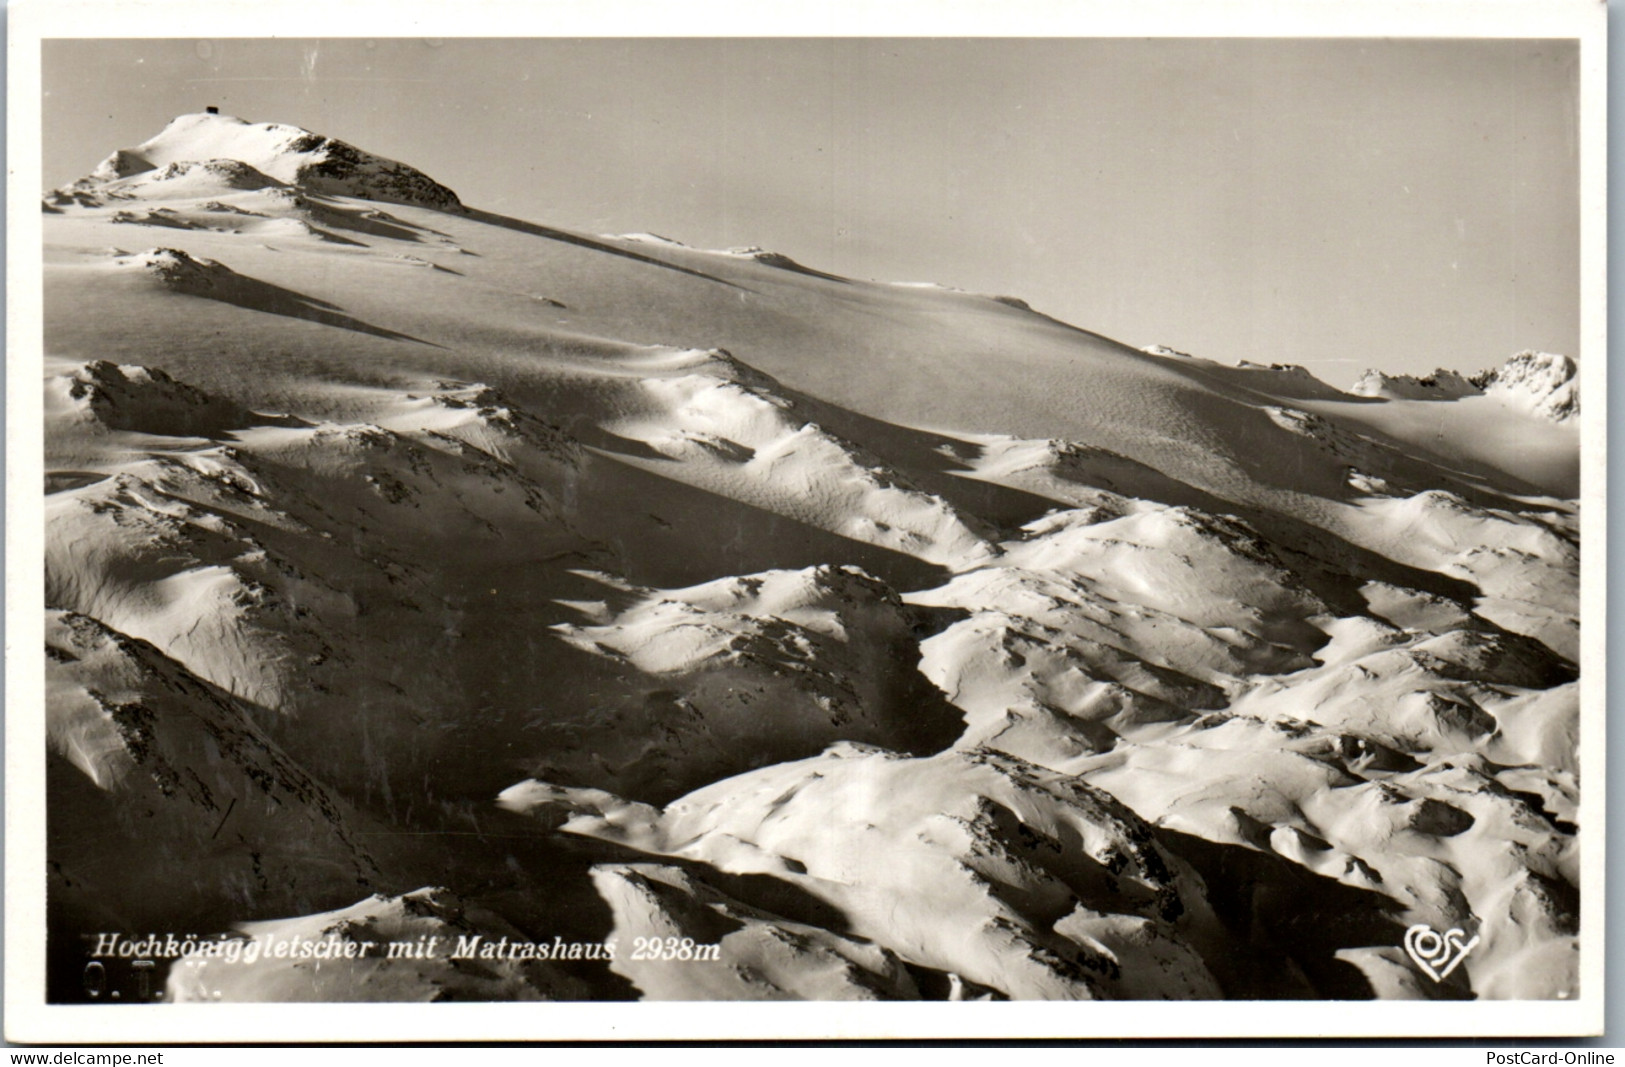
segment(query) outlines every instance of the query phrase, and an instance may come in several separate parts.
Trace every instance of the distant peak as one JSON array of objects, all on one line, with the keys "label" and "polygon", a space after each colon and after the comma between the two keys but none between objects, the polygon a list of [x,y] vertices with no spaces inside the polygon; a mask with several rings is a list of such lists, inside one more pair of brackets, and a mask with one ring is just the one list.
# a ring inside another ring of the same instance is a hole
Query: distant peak
[{"label": "distant peak", "polygon": [[317,194],[345,196],[459,212],[465,210],[456,193],[410,165],[370,153],[346,142],[291,125],[251,122],[236,116],[205,111],[177,116],[157,135],[138,146],[116,150],[74,188],[84,190],[139,176],[161,180],[186,170],[186,164],[235,162],[278,181]]},{"label": "distant peak", "polygon": [[1496,397],[1506,404],[1542,418],[1560,422],[1576,417],[1579,412],[1579,386],[1576,361],[1564,355],[1527,350],[1510,357],[1502,366],[1468,376],[1442,368],[1426,376],[1392,375],[1369,369],[1348,392],[1358,396],[1414,400],[1449,400],[1481,395]]},{"label": "distant peak", "polygon": [[1513,356],[1499,368],[1474,376],[1473,381],[1482,387],[1486,394],[1499,397],[1510,404],[1556,422],[1563,422],[1577,417],[1580,410],[1578,371],[1577,363],[1568,356],[1531,350],[1526,350]]},{"label": "distant peak", "polygon": [[1481,389],[1456,371],[1440,368],[1430,374],[1419,376],[1401,374],[1390,375],[1374,369],[1368,370],[1348,391],[1353,395],[1367,397],[1382,397],[1390,399],[1445,400],[1480,394]]}]

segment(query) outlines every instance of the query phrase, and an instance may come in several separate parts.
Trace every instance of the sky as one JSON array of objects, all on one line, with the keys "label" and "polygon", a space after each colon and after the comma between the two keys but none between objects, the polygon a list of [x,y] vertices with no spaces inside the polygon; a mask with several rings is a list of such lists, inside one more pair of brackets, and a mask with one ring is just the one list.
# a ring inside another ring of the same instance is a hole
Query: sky
[{"label": "sky", "polygon": [[367,39],[46,40],[43,52],[43,186],[54,187],[87,173],[106,155],[154,136],[172,117],[213,105],[245,119],[299,125],[415,166],[457,191],[466,204],[552,225],[596,233],[653,232],[702,248],[759,245],[836,274],[889,281],[925,281],[1026,299],[1035,309],[1136,346],[1160,344],[1221,361],[1295,362],[1344,387],[1369,366],[1392,373],[1484,369],[1525,348],[1579,354],[1578,48],[1572,40],[999,38]]}]

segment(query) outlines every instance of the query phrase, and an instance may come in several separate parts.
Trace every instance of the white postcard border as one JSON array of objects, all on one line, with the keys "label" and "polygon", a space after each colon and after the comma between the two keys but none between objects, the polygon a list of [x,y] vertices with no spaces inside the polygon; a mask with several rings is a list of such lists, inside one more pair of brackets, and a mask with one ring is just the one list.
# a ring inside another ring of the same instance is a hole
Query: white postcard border
[{"label": "white postcard border", "polygon": [[[1601,1032],[1603,1021],[1606,597],[1606,7],[1590,0],[1423,0],[1350,3],[1158,0],[1131,5],[1060,0],[850,0],[775,6],[621,0],[595,2],[486,0],[446,6],[422,0],[22,0],[9,7],[7,412],[5,1030],[12,1042],[194,1042],[1031,1037],[1575,1036]],[[1151,1003],[851,1004],[634,1003],[370,1005],[183,1005],[73,1006],[44,1004],[44,786],[42,525],[43,431],[37,366],[41,350],[40,221],[40,41],[49,37],[196,37],[490,36],[1167,36],[1576,37],[1581,40],[1582,384],[1586,405],[1583,428],[1582,738],[1587,783],[1582,791],[1582,996],[1571,1002],[1197,1002],[1171,1006]]]}]

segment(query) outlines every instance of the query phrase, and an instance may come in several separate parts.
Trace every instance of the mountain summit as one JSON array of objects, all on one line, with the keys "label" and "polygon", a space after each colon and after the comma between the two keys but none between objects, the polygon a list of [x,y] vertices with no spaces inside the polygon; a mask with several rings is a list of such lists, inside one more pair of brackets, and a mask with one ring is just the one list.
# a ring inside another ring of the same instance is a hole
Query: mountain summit
[{"label": "mountain summit", "polygon": [[1510,358],[1504,365],[1469,376],[1441,368],[1426,376],[1392,375],[1369,369],[1350,390],[1351,395],[1378,398],[1436,401],[1483,395],[1495,396],[1512,408],[1555,422],[1565,422],[1577,417],[1580,409],[1579,384],[1576,362],[1567,356],[1527,350]]},{"label": "mountain summit", "polygon": [[131,184],[131,178],[153,183],[175,177],[193,167],[226,161],[243,166],[283,184],[299,186],[311,192],[427,207],[444,211],[463,210],[457,194],[411,166],[363,151],[348,143],[290,125],[251,122],[232,116],[209,112],[179,116],[154,137],[136,147],[117,150],[72,188],[83,190]]},{"label": "mountain summit", "polygon": [[1525,351],[1515,356],[1498,369],[1487,372],[1473,379],[1488,395],[1497,396],[1534,414],[1560,422],[1577,418],[1580,412],[1578,367],[1574,360],[1564,355],[1532,351]]},{"label": "mountain summit", "polygon": [[[1578,987],[1578,420],[1556,422],[1476,390],[1558,397],[1573,364],[1529,355],[1455,400],[1349,397],[1271,352],[1237,367],[1163,348],[1142,351],[997,296],[838,277],[761,248],[709,251],[647,236],[590,234],[471,209],[421,171],[296,127],[190,114],[44,200],[44,570],[50,971],[54,999],[85,1001],[85,952],[99,930],[184,931],[242,949],[321,936],[345,951],[318,969],[292,959],[159,965],[166,997],[265,1001],[581,997],[654,999],[1564,998]],[[1477,939],[1444,985],[1405,954],[1405,931],[1420,925]],[[363,949],[406,938],[478,943],[509,955],[410,961]]]}]

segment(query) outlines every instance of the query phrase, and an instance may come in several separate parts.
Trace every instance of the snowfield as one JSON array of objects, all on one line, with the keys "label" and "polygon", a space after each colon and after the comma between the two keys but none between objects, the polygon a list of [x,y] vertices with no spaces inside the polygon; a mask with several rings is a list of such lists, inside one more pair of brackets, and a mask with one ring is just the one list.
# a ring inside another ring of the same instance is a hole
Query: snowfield
[{"label": "snowfield", "polygon": [[[1526,352],[1481,375],[1367,376],[1347,394],[1288,364],[1226,366],[1160,346],[1138,349],[1047,317],[1018,299],[837,277],[760,248],[707,252],[648,234],[587,235],[479,211],[416,169],[307,130],[191,114],[44,199],[49,983],[54,1000],[82,999],[83,937],[96,930],[183,931],[262,946],[295,936],[363,946],[322,967],[256,950],[212,972],[165,960],[166,995],[177,1000],[1566,998],[1577,994],[1579,930],[1579,391],[1573,359]],[[391,959],[379,945],[472,939],[611,944],[612,959]],[[1442,982],[1406,956],[1406,928],[1423,923],[1480,939]],[[637,947],[693,945],[688,959]]]}]

